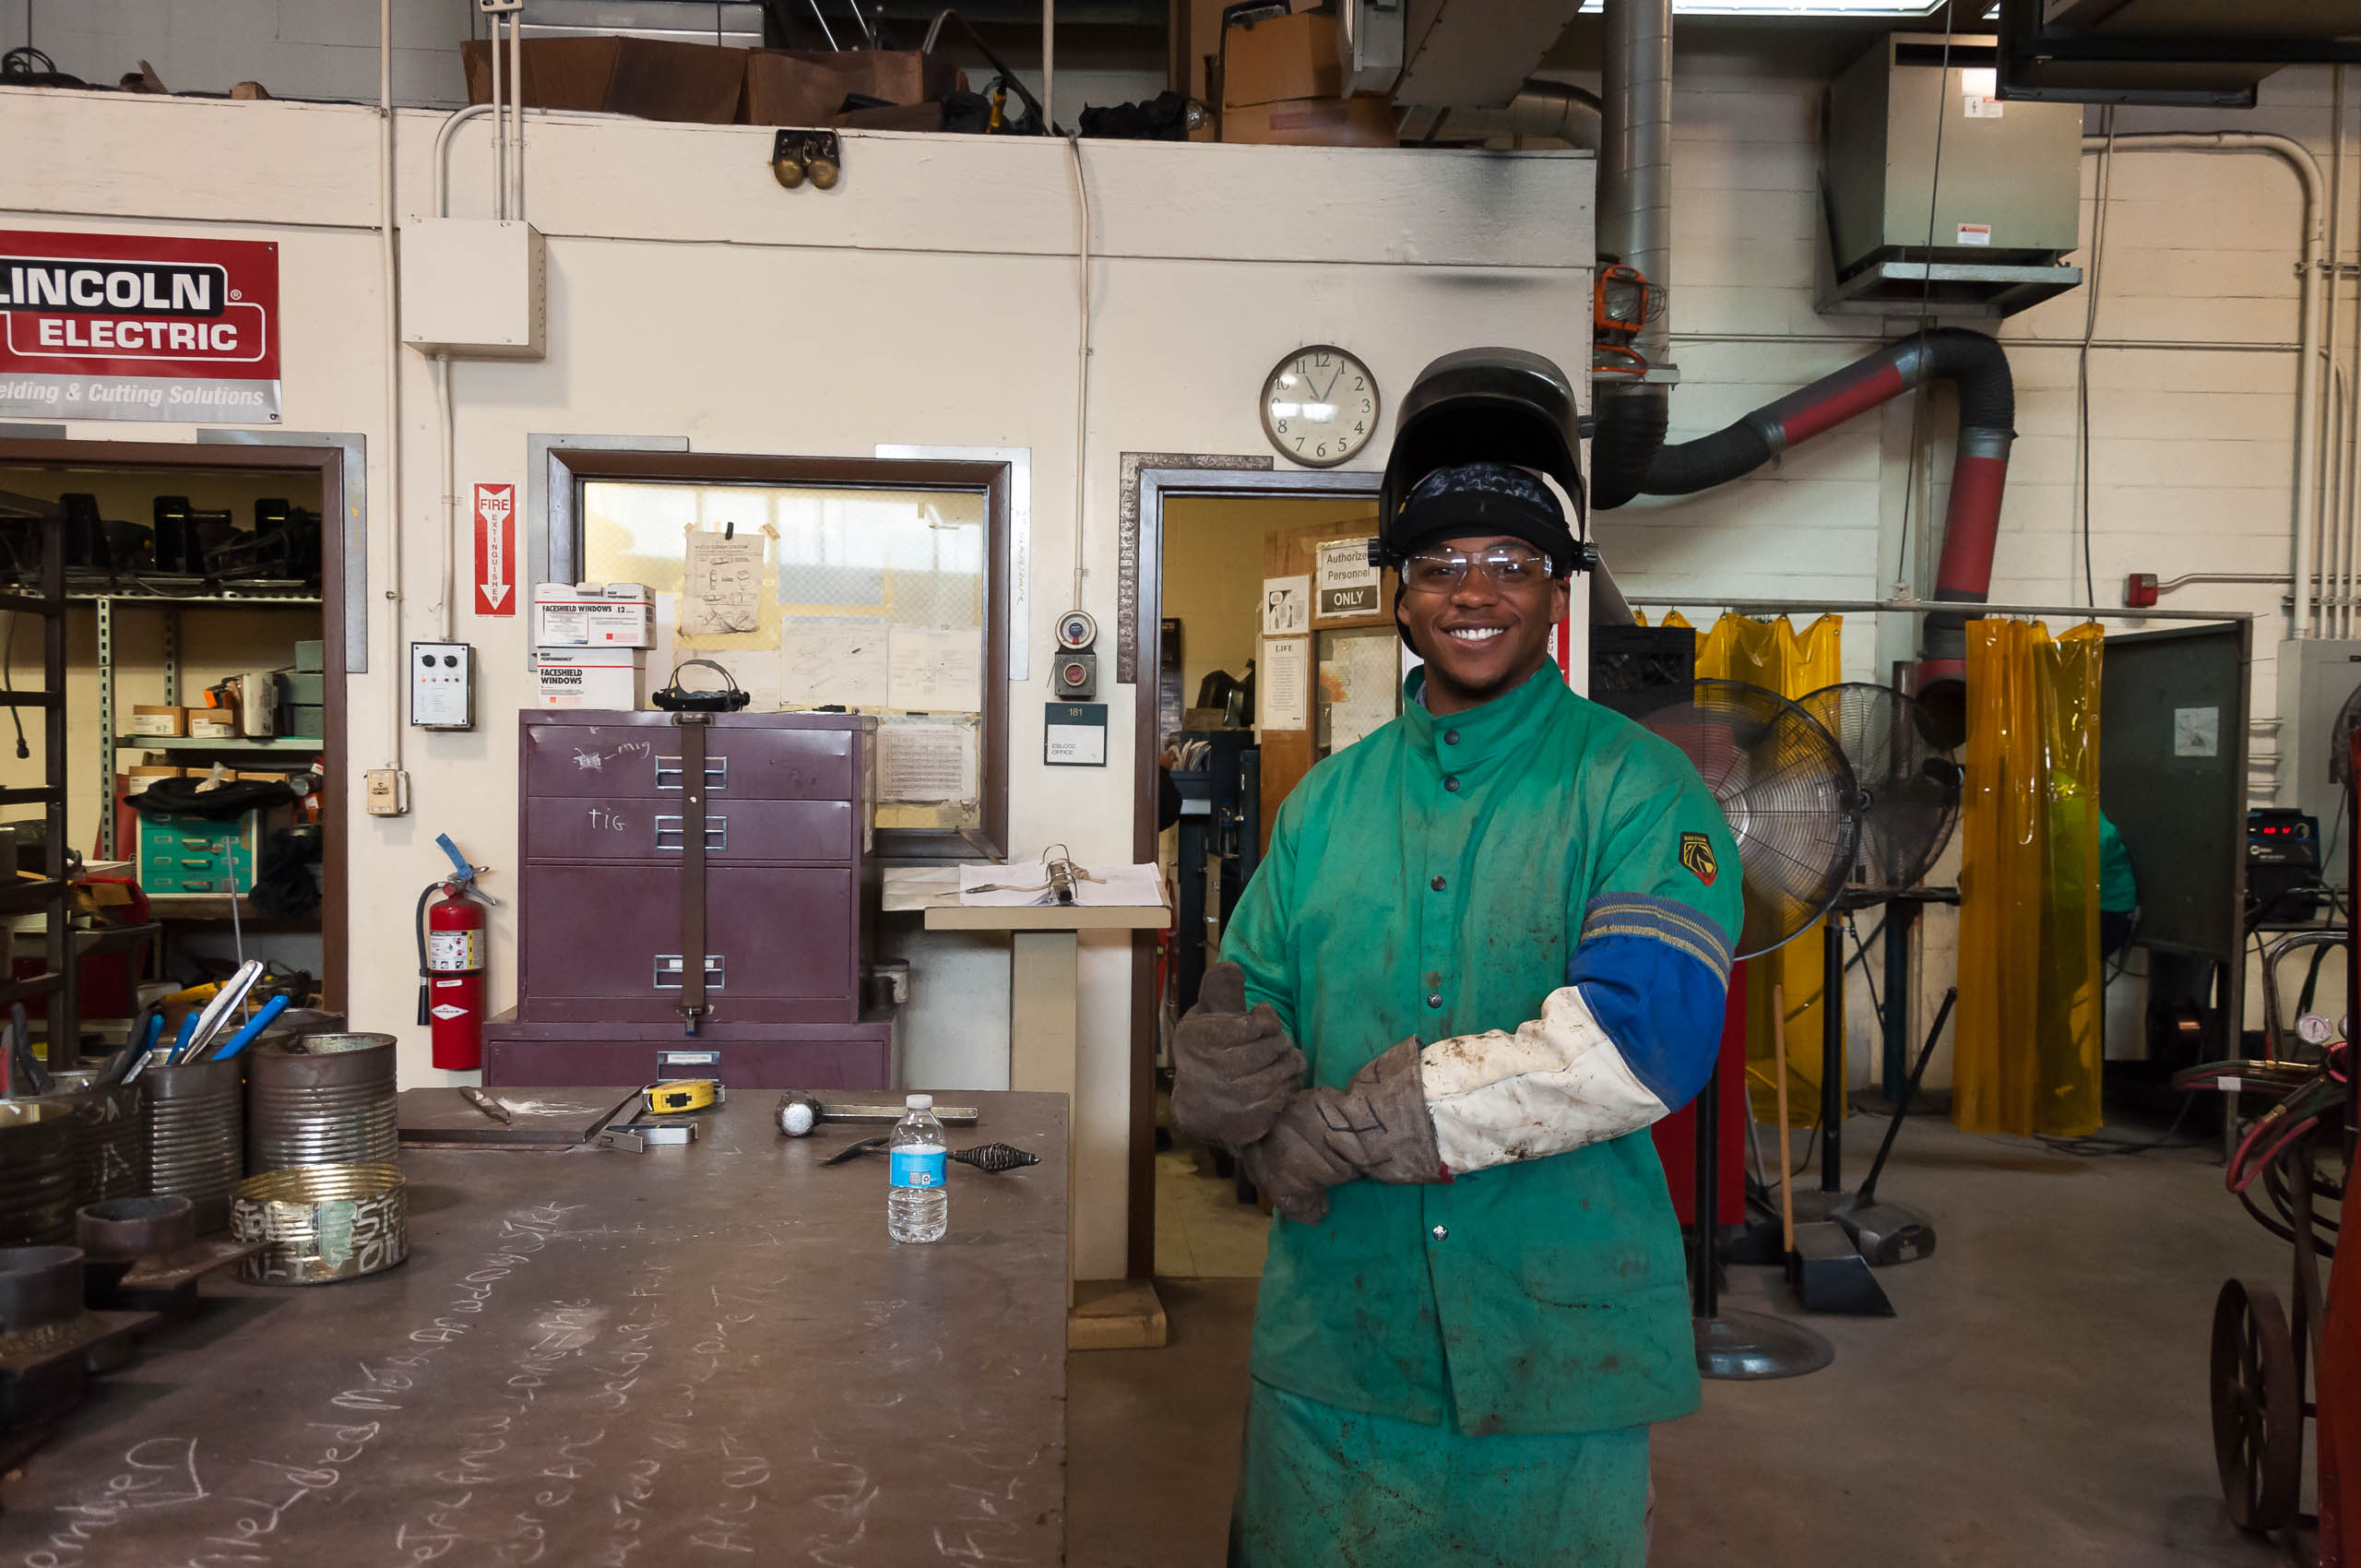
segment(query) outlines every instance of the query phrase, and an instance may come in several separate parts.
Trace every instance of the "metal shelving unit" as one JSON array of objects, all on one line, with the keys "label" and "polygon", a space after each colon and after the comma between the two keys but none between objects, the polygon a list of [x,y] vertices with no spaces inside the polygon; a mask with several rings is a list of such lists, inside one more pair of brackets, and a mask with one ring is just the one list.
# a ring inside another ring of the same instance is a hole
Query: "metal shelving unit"
[{"label": "metal shelving unit", "polygon": [[44,915],[43,973],[28,979],[0,980],[0,1005],[49,997],[47,1027],[51,1042],[78,1039],[78,1001],[72,956],[67,869],[66,589],[62,512],[42,518],[43,546],[39,594],[0,591],[0,611],[41,615],[43,622],[43,689],[37,691],[0,691],[0,705],[43,710],[44,784],[37,788],[0,789],[0,805],[39,804],[44,807],[45,861],[41,878],[18,881],[15,864],[6,865],[7,878],[0,884],[0,911],[23,914],[39,909]]},{"label": "metal shelving unit", "polygon": [[101,858],[118,858],[117,814],[114,806],[118,752],[125,749],[229,752],[291,752],[320,749],[326,742],[318,738],[229,739],[118,735],[115,685],[114,617],[122,607],[162,610],[164,705],[180,706],[180,612],[188,609],[318,609],[324,600],[299,581],[259,580],[230,590],[199,578],[148,576],[128,586],[112,578],[68,584],[65,598],[70,603],[92,605],[96,610],[100,713],[100,799],[105,802],[101,822]]}]

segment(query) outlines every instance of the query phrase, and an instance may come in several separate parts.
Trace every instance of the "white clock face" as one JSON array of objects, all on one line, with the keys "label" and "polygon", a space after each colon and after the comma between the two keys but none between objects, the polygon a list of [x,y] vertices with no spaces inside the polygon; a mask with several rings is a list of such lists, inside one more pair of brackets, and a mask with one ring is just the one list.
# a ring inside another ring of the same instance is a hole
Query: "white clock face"
[{"label": "white clock face", "polygon": [[1377,431],[1381,400],[1375,378],[1358,358],[1331,345],[1314,345],[1295,351],[1274,369],[1263,386],[1262,419],[1267,436],[1281,454],[1299,464],[1321,468],[1339,465],[1366,448]]}]

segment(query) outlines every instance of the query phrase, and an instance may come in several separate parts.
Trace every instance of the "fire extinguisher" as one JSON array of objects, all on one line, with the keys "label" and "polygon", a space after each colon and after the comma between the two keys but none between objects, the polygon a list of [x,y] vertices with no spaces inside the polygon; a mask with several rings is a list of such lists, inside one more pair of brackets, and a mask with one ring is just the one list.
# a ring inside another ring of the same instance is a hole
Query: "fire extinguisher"
[{"label": "fire extinguisher", "polygon": [[445,834],[436,840],[454,863],[455,873],[428,884],[419,897],[416,920],[421,980],[418,1023],[431,1028],[433,1066],[446,1070],[474,1070],[481,1066],[481,1029],[487,1009],[488,905],[495,901],[475,884],[483,868],[469,864]]}]

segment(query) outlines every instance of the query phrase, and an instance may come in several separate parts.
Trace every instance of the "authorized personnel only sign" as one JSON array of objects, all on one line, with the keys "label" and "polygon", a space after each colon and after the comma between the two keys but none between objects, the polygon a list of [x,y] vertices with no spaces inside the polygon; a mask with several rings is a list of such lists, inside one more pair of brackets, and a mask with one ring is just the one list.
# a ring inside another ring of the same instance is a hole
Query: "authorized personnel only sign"
[{"label": "authorized personnel only sign", "polygon": [[0,417],[269,424],[280,420],[278,265],[275,244],[154,236],[0,231]]}]

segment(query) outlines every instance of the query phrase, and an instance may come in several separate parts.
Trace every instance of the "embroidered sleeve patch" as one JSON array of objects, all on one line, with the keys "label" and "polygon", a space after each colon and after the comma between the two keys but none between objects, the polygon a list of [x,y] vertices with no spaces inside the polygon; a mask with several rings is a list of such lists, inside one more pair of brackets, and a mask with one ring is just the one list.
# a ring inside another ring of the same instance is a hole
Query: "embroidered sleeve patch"
[{"label": "embroidered sleeve patch", "polygon": [[1684,832],[1679,836],[1679,862],[1704,885],[1710,886],[1716,881],[1718,867],[1707,835],[1695,832]]}]

